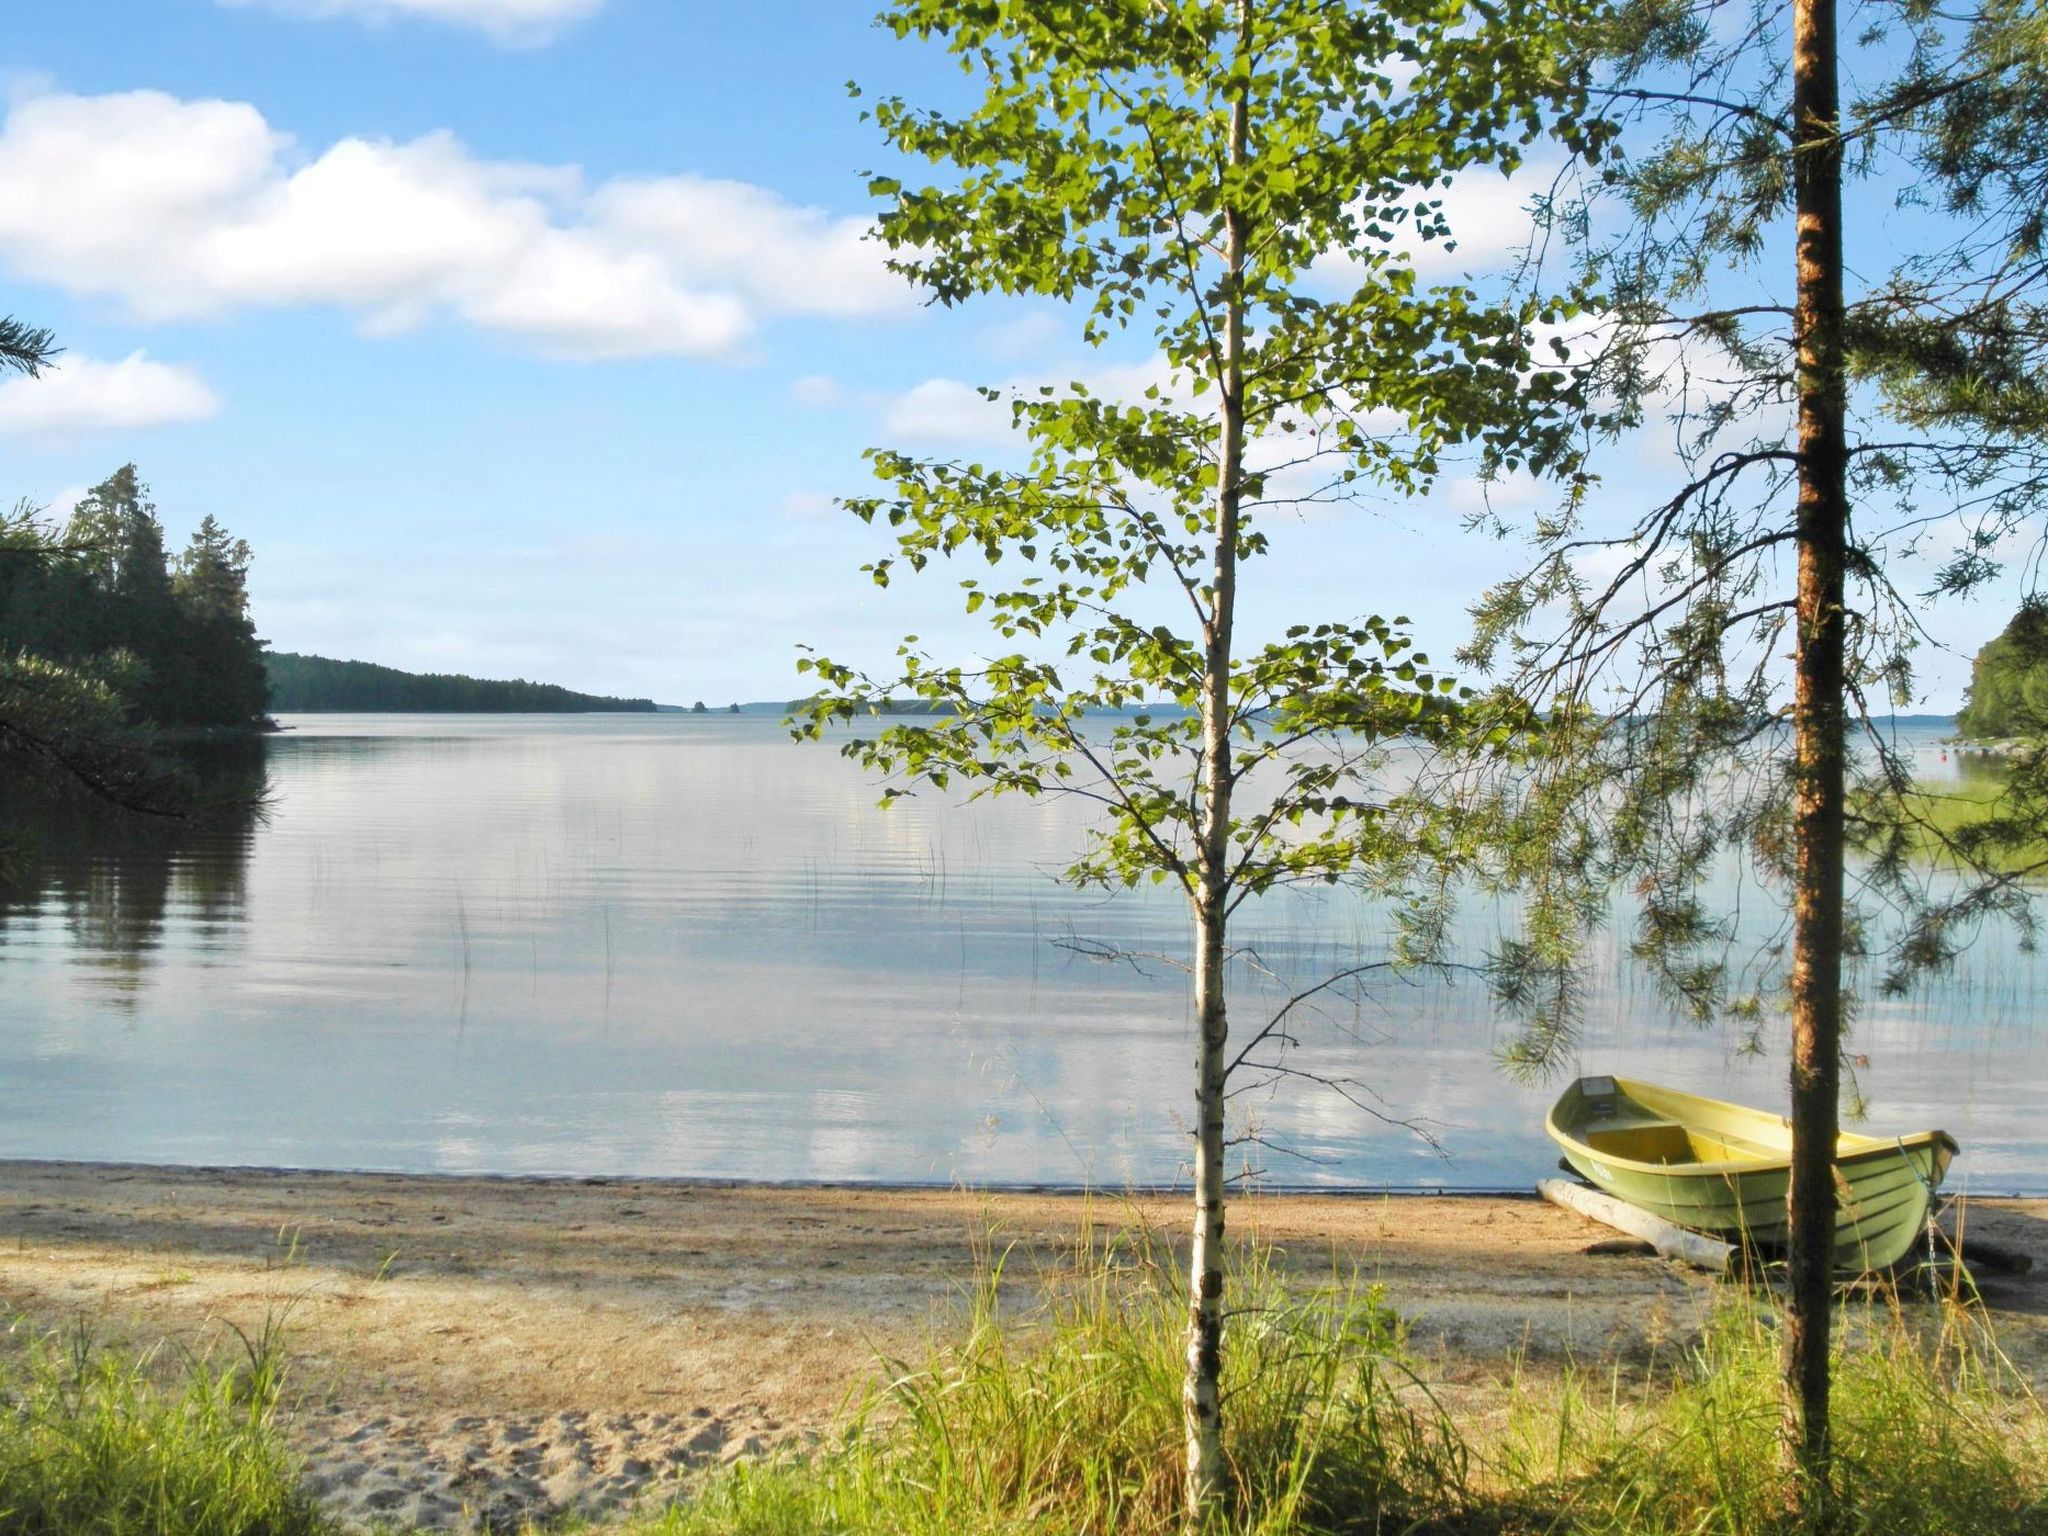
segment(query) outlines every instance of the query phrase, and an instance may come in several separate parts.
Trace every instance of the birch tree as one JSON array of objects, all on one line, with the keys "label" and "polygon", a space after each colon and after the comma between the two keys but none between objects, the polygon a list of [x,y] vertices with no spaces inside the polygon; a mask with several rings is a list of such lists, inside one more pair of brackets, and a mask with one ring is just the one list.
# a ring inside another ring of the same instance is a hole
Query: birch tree
[{"label": "birch tree", "polygon": [[879,491],[843,504],[895,532],[895,551],[865,569],[881,587],[943,559],[977,567],[959,581],[966,610],[988,620],[992,654],[948,657],[907,639],[890,669],[805,657],[824,687],[801,728],[813,736],[894,696],[932,711],[854,739],[848,752],[889,777],[888,796],[957,784],[979,793],[1079,794],[1101,807],[1100,827],[1068,873],[1083,884],[1170,883],[1189,903],[1196,1044],[1191,1158],[1194,1203],[1184,1390],[1186,1520],[1203,1528],[1228,1500],[1222,1395],[1226,1102],[1234,1071],[1287,1075],[1288,1012],[1233,1036],[1226,996],[1231,920],[1247,901],[1292,882],[1392,877],[1418,846],[1378,776],[1387,743],[1467,732],[1463,691],[1415,652],[1402,618],[1341,616],[1248,635],[1239,619],[1242,588],[1300,503],[1424,489],[1451,464],[1571,474],[1577,402],[1570,377],[1535,354],[1537,328],[1569,318],[1565,300],[1496,302],[1467,282],[1425,285],[1411,258],[1426,242],[1453,238],[1439,199],[1445,177],[1507,173],[1547,130],[1592,153],[1600,130],[1577,113],[1554,5],[1295,0],[999,0],[976,6],[901,0],[881,24],[952,54],[979,98],[957,114],[882,99],[871,112],[891,146],[942,169],[937,185],[872,178],[895,263],[942,306],[993,292],[1057,300],[1089,343],[1141,341],[1161,375],[1139,398],[1117,398],[1082,383],[983,393],[1010,412],[1017,452],[995,463],[871,451]]}]

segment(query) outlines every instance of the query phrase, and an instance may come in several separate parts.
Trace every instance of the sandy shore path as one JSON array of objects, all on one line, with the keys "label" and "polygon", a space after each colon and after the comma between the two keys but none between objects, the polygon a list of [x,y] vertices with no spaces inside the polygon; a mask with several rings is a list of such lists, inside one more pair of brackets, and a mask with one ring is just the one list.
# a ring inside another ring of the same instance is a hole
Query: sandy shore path
[{"label": "sandy shore path", "polygon": [[[292,1435],[323,1498],[355,1519],[460,1528],[570,1512],[599,1516],[659,1493],[691,1469],[830,1427],[881,1351],[917,1350],[973,1279],[977,1237],[1021,1245],[1010,1274],[1057,1262],[1092,1210],[1079,1196],[745,1187],[628,1180],[538,1180],[189,1169],[0,1162],[0,1311],[39,1327],[85,1318],[115,1338],[198,1342],[281,1318],[294,1361]],[[1446,1386],[1481,1393],[1513,1360],[1633,1359],[1696,1328],[1711,1286],[1703,1277],[1653,1258],[1584,1253],[1609,1232],[1532,1199],[1292,1196],[1241,1201],[1232,1226],[1278,1246],[1281,1263],[1313,1277],[1352,1267],[1379,1280]],[[2036,1273],[1992,1288],[2010,1353],[2038,1377],[2048,1375],[2048,1201],[1974,1204],[1976,1229],[2038,1259]],[[1095,1198],[1093,1220],[1179,1229],[1180,1200]]]}]

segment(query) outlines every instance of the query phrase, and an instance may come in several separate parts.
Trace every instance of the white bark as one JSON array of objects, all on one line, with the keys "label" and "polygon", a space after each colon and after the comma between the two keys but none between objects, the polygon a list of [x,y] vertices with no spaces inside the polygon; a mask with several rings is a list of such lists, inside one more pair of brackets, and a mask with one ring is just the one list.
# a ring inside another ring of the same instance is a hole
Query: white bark
[{"label": "white bark", "polygon": [[[1234,785],[1230,725],[1230,679],[1239,522],[1239,490],[1245,434],[1242,362],[1246,312],[1240,285],[1246,250],[1245,218],[1234,208],[1226,213],[1224,311],[1221,332],[1217,515],[1202,703],[1202,818],[1197,854],[1195,998],[1198,1036],[1196,1065],[1195,1208],[1190,1261],[1186,1370],[1183,1393],[1186,1463],[1184,1525],[1191,1534],[1207,1527],[1221,1506],[1227,1483],[1222,1438],[1223,1239],[1225,1230],[1224,1127],[1228,1029],[1225,986],[1231,798]],[[1231,109],[1228,159],[1233,168],[1246,163],[1248,103],[1241,93]],[[1239,47],[1249,42],[1250,0],[1239,0]]]}]

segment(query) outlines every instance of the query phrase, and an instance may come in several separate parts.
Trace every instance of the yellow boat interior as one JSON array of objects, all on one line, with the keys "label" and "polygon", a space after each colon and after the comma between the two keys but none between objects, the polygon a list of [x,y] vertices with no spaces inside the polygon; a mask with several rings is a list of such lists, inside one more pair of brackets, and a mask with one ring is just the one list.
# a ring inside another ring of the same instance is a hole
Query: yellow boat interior
[{"label": "yellow boat interior", "polygon": [[[1790,1154],[1790,1125],[1782,1116],[1649,1084],[1612,1077],[1588,1077],[1577,1083],[1576,1103],[1569,1093],[1553,1112],[1553,1132],[1610,1161],[1652,1167],[1719,1165],[1730,1170],[1784,1163]],[[1837,1142],[1837,1158],[1913,1145],[1945,1134],[1937,1131],[1886,1139],[1842,1131]]]}]

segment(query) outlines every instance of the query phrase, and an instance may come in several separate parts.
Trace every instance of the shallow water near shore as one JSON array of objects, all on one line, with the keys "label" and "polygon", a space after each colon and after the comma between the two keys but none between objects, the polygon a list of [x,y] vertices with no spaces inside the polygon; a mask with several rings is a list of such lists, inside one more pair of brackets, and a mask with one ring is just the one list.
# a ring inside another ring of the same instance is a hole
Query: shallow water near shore
[{"label": "shallow water near shore", "polygon": [[[793,745],[772,716],[295,716],[265,745],[272,809],[247,825],[165,837],[52,826],[27,886],[0,899],[0,1156],[363,1168],[996,1184],[1165,1184],[1181,1173],[1191,1034],[1187,978],[1166,959],[1104,964],[1063,945],[1081,939],[1170,956],[1186,953],[1185,910],[1170,891],[1078,892],[1056,881],[1088,825],[1083,803],[921,796],[880,812],[877,786],[827,747]],[[1493,1064],[1504,1030],[1476,983],[1393,981],[1305,1020],[1298,1066],[1357,1077],[1366,1109],[1300,1083],[1238,1106],[1277,1149],[1257,1158],[1277,1184],[1522,1188],[1553,1165],[1540,1118],[1556,1088],[1512,1085]],[[2035,1114],[2048,1082],[2041,962],[1991,930],[1949,975],[1904,1001],[1864,1001],[1853,1041],[1873,1131],[1945,1126],[1965,1145],[1954,1177],[1978,1191],[2048,1192],[2048,1135]],[[1743,1055],[1733,1034],[1678,1023],[1627,964],[1619,935],[1588,1005],[1580,1062],[1766,1105],[1782,1097],[1783,1051]],[[1238,968],[1235,1017],[1261,1021],[1293,991],[1383,948],[1386,915],[1348,890],[1283,893],[1245,909],[1236,937],[1259,962]],[[1499,931],[1499,914],[1474,907],[1459,938],[1470,959]],[[1949,771],[1931,728],[1906,741],[1930,777]],[[1424,1121],[1435,1148],[1394,1120]]]}]

